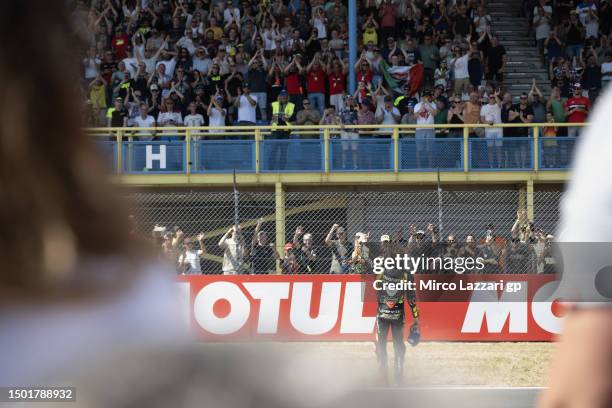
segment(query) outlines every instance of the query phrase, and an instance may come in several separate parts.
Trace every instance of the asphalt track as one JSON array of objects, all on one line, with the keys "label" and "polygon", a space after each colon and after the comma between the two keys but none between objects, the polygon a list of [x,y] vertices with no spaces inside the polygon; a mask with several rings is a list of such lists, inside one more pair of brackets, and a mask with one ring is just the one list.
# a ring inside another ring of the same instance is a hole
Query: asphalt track
[{"label": "asphalt track", "polygon": [[413,407],[424,408],[428,407],[477,408],[525,408],[534,407],[538,393],[542,391],[543,387],[505,387],[453,386],[451,387],[374,387],[355,391],[337,402],[344,407],[373,407],[378,406]]}]

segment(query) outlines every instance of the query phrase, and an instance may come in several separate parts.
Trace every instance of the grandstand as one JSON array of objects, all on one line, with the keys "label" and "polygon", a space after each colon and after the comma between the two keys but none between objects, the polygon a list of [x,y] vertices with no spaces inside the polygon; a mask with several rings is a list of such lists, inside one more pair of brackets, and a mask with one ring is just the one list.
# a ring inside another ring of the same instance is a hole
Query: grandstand
[{"label": "grandstand", "polygon": [[[148,235],[157,227],[159,243],[179,254],[184,249],[181,240],[201,234],[204,273],[219,273],[224,253],[216,243],[237,220],[248,245],[257,225],[267,233],[281,259],[272,272],[280,273],[287,244],[299,246],[292,233],[300,225],[310,234],[321,257],[313,272],[327,273],[332,256],[324,243],[329,227],[339,223],[349,233],[393,234],[406,240],[430,223],[437,227],[440,241],[456,235],[462,246],[470,234],[481,244],[490,229],[497,239],[501,269],[504,247],[519,235],[513,228],[517,211],[525,215],[519,222],[531,228],[521,241],[544,242],[556,230],[557,208],[577,137],[598,95],[611,79],[608,2],[509,1],[368,0],[364,1],[184,1],[82,1],[74,12],[88,25],[89,52],[82,62],[88,127],[121,182],[140,191],[131,195],[138,232]],[[237,187],[236,197],[226,191]]]}]

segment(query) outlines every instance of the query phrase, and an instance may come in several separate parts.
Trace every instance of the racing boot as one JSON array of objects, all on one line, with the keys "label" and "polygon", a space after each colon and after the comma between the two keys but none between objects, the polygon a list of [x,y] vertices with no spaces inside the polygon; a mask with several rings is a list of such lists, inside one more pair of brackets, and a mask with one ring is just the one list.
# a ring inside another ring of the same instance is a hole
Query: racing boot
[{"label": "racing boot", "polygon": [[404,374],[404,356],[395,356],[394,359],[394,376],[395,384],[398,386],[402,386],[404,383],[403,372]]}]

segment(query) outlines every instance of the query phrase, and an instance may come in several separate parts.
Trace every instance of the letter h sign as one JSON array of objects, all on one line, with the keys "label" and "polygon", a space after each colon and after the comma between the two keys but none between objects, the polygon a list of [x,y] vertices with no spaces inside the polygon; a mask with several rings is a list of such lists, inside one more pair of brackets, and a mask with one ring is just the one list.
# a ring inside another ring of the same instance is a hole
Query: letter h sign
[{"label": "letter h sign", "polygon": [[153,166],[153,161],[159,161],[159,168],[162,170],[166,169],[166,145],[159,145],[159,153],[153,153],[153,145],[146,145],[146,170],[152,170]]}]

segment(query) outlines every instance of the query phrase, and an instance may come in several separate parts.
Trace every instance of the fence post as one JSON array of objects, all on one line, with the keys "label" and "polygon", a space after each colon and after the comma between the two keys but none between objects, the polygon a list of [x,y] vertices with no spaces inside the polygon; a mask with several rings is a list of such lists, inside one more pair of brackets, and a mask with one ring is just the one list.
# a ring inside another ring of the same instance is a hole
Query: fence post
[{"label": "fence post", "polygon": [[534,222],[534,184],[532,179],[528,179],[526,185],[526,201],[527,217],[530,222]]},{"label": "fence post", "polygon": [[398,174],[399,170],[399,129],[396,125],[396,127],[394,127],[392,136],[393,140],[393,153],[394,169],[394,173]]},{"label": "fence post", "polygon": [[123,164],[122,163],[122,131],[117,131],[116,134],[116,160],[117,174],[122,174],[123,170],[122,169]]},{"label": "fence post", "polygon": [[539,127],[535,126],[533,128],[533,167],[534,171],[538,171],[539,169]]},{"label": "fence post", "polygon": [[324,130],[324,170],[325,174],[329,174],[329,128],[326,127]]},{"label": "fence post", "polygon": [[[285,235],[285,193],[284,188],[281,182],[275,182],[275,213],[276,235],[276,248],[281,257],[284,253],[284,248],[286,240]],[[280,262],[277,262],[276,273],[279,274],[282,272]]]},{"label": "fence post", "polygon": [[463,128],[463,171],[467,173],[469,170],[469,128],[465,126]]},{"label": "fence post", "polygon": [[191,172],[191,130],[188,128],[186,128],[185,133],[185,146],[186,168],[185,166],[186,171],[186,175],[189,176]]},{"label": "fence post", "polygon": [[261,135],[261,131],[258,127],[257,129],[256,127],[254,135],[255,141],[255,173],[258,174],[260,173],[260,147]]}]

